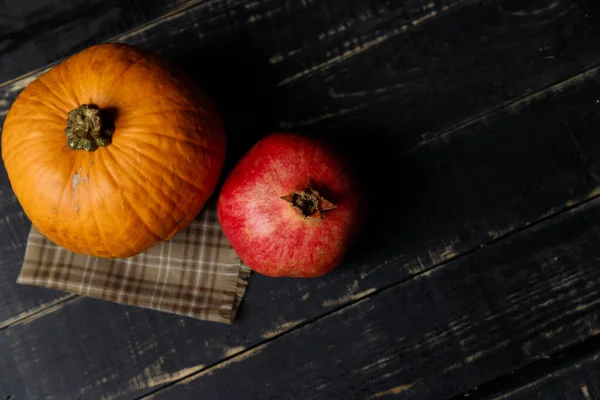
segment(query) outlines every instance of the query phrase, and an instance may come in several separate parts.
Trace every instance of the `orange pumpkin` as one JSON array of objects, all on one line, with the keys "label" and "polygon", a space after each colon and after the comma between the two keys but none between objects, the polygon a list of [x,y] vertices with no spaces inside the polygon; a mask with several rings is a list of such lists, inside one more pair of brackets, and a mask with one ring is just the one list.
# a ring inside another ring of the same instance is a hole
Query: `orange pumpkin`
[{"label": "orange pumpkin", "polygon": [[132,46],[119,44],[104,44],[89,48],[69,58],[35,80],[18,96],[7,115],[2,134],[2,157],[13,189],[25,212],[37,229],[54,242],[75,252],[103,257],[126,257],[134,255],[165,239],[169,239],[186,226],[199,212],[217,185],[225,155],[225,135],[221,121],[210,100],[181,70],[149,52]]}]

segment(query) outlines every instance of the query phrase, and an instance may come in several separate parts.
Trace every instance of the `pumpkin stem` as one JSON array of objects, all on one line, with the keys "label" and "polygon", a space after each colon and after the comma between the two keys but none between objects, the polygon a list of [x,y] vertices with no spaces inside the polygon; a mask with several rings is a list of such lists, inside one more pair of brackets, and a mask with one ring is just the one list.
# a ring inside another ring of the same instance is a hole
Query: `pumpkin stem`
[{"label": "pumpkin stem", "polygon": [[321,196],[318,191],[317,191],[310,186],[302,190],[298,190],[294,191],[288,195],[280,197],[281,199],[287,202],[292,206],[296,208],[304,218],[323,220],[324,219],[323,215],[324,211],[328,211],[337,207],[334,203]]},{"label": "pumpkin stem", "polygon": [[107,146],[111,143],[114,127],[107,127],[107,122],[103,117],[99,108],[93,104],[84,104],[68,112],[67,121],[67,126],[65,130],[68,146],[74,150],[84,150],[89,152],[94,151],[100,146]]}]

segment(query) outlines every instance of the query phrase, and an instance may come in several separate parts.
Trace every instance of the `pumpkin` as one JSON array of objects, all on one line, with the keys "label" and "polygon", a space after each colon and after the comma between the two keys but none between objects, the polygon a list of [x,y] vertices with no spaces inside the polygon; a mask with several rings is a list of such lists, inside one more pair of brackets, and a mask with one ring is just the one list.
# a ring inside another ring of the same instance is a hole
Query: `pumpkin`
[{"label": "pumpkin", "polygon": [[175,235],[194,219],[216,187],[224,161],[226,141],[222,123],[210,99],[180,69],[146,50],[123,44],[102,44],[87,49],[67,59],[33,81],[20,93],[7,114],[2,133],[2,156],[13,191],[33,225],[43,234],[57,244],[77,253],[109,258],[129,257]]}]

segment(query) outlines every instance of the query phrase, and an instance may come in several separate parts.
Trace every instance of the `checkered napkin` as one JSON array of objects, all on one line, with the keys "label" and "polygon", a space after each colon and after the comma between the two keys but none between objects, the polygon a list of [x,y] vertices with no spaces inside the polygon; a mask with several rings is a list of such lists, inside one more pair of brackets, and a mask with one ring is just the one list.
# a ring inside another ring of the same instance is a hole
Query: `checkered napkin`
[{"label": "checkered napkin", "polygon": [[163,242],[136,256],[124,259],[105,259],[77,254],[56,245],[32,227],[28,240],[23,267],[17,282],[61,290],[85,296],[223,323],[231,323],[246,289],[250,270],[242,263],[223,234],[216,215],[215,202],[210,202],[195,221],[171,240]]}]

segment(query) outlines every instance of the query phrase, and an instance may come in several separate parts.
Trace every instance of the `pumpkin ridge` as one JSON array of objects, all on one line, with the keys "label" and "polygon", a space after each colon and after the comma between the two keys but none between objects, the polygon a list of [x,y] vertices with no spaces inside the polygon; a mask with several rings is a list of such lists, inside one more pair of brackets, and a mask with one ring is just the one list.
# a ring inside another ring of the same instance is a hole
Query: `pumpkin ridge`
[{"label": "pumpkin ridge", "polygon": [[[121,131],[119,136],[123,136],[123,132],[127,137],[129,132],[134,133],[142,133],[145,135],[153,135],[165,138],[183,142],[200,147],[204,145],[200,142],[195,142],[190,138],[186,136],[179,137],[179,138],[171,136],[166,135],[158,132],[159,131],[149,131],[143,127],[137,128],[126,128],[120,127],[116,129]],[[139,138],[145,136],[136,136],[136,140],[141,139]],[[140,132],[136,132],[137,129]]]},{"label": "pumpkin ridge", "polygon": [[[29,116],[27,118],[28,121],[38,122],[53,123],[61,127],[64,125],[64,122],[57,119],[50,118],[48,117],[40,118],[36,118]],[[43,136],[45,135],[41,135],[39,136]]]},{"label": "pumpkin ridge", "polygon": [[70,104],[65,103],[65,105],[69,110],[79,106],[85,102],[81,101],[78,95],[74,89],[71,78],[70,80],[68,75],[72,75],[72,71],[70,71],[70,67],[69,60],[66,60],[62,63],[61,63],[50,71],[56,70],[60,77],[60,79],[56,81],[61,83],[61,85],[66,92],[66,94],[74,101],[73,106],[70,106]]},{"label": "pumpkin ridge", "polygon": [[[174,174],[172,175],[177,177],[182,181],[186,183],[190,186],[191,186],[197,190],[201,191],[205,191],[206,188],[205,188],[198,186],[193,182],[187,179],[182,176],[175,170],[169,170]],[[143,152],[139,152],[139,150],[137,150],[139,155],[143,156],[144,157],[148,160],[155,164],[159,167],[165,168],[160,161],[153,158],[149,156]],[[131,148],[129,149],[133,150],[137,149]],[[148,146],[154,148],[152,149],[156,149],[152,146]],[[121,142],[121,146],[123,145]]]},{"label": "pumpkin ridge", "polygon": [[52,105],[52,103],[47,103],[44,101],[40,100],[37,96],[33,96],[27,93],[24,95],[27,96],[23,99],[27,102],[31,102],[36,103],[40,105],[53,111],[58,117],[62,117],[64,113],[65,115],[65,122],[66,120],[66,115],[63,110],[61,110]]},{"label": "pumpkin ridge", "polygon": [[[107,253],[112,255],[110,247],[107,243],[99,222],[97,214],[95,210],[90,211],[86,210],[87,216],[91,218],[94,223],[103,246]],[[87,224],[82,224],[83,235],[86,239],[87,245],[90,250],[94,248],[93,242],[92,244],[89,239],[90,235],[86,232],[86,228]],[[85,193],[87,194],[88,205],[92,203],[92,191],[86,189]],[[113,213],[106,213],[110,215],[115,224],[120,223],[117,221],[112,217]],[[132,250],[127,243],[126,245],[128,250]]]},{"label": "pumpkin ridge", "polygon": [[[59,197],[57,205],[57,213],[56,218],[59,219],[60,217],[60,210],[64,209],[63,208],[62,205],[64,197],[65,192],[68,190],[69,184],[71,184],[71,180],[70,179],[66,179],[66,181],[62,191]],[[77,161],[77,157],[73,157],[71,164],[68,170],[66,171],[71,171],[70,174],[74,169],[75,165]]]},{"label": "pumpkin ridge", "polygon": [[[157,114],[163,114],[184,113],[188,113],[197,116],[201,115],[202,110],[199,108],[194,109],[184,108],[160,108],[162,109],[153,111],[145,110],[141,110],[137,107],[135,117],[145,116]],[[145,101],[149,99],[146,97]]]},{"label": "pumpkin ridge", "polygon": [[[130,168],[123,168],[119,163],[118,165],[119,169],[128,177],[132,180],[137,180],[133,176],[129,174],[129,170],[133,169],[139,172],[139,168],[138,168],[127,160],[125,157],[120,158],[121,162],[127,163]],[[171,202],[179,212],[183,218],[186,214],[176,201],[173,201],[170,197],[166,195],[162,197],[168,202]],[[157,185],[153,183],[152,179],[146,179],[146,183],[152,185],[155,190],[160,193],[163,193],[161,189]],[[171,214],[171,210],[164,207],[158,202],[155,203],[159,205],[158,209],[159,208],[167,214]],[[142,185],[145,194],[154,199],[154,196]],[[177,192],[177,190],[169,185],[168,186],[171,191]],[[118,149],[122,152],[125,153],[122,149]],[[164,180],[165,184],[168,181]]]},{"label": "pumpkin ridge", "polygon": [[[131,203],[125,194],[123,191],[121,197],[130,209],[131,214],[137,217],[143,227],[158,240],[163,240],[162,235],[158,234],[152,230],[150,226],[146,222],[137,211],[137,210]],[[103,161],[104,168],[107,172],[109,177],[112,179],[114,187],[118,188],[119,186],[118,182],[113,173],[109,167],[110,163]],[[109,153],[108,151],[103,153]]]},{"label": "pumpkin ridge", "polygon": [[[86,250],[84,253],[88,253],[88,251],[94,248],[94,244],[91,240],[90,236],[88,233],[88,223],[80,224],[82,232],[82,237],[85,238],[86,248],[87,252]],[[79,196],[80,202],[75,206],[77,211],[78,214],[79,212],[79,207],[81,203],[81,194],[79,194]],[[90,211],[86,212],[86,217],[87,215],[89,219],[89,212]],[[89,200],[89,193],[88,195],[88,202]]]},{"label": "pumpkin ridge", "polygon": [[216,156],[220,158],[225,158],[225,152],[223,153],[221,153],[216,150],[209,147],[205,145],[199,146],[210,155]]},{"label": "pumpkin ridge", "polygon": [[[106,248],[109,252],[112,257],[114,253],[112,253],[110,247],[106,242],[106,240],[102,234],[102,230],[99,223],[96,213],[94,211],[94,219],[98,228],[99,234],[103,241]],[[134,249],[130,246],[130,242],[126,240],[122,240],[122,236],[123,235],[119,234],[119,238],[122,244],[124,244],[127,250],[131,253]],[[119,226],[121,222],[113,216],[115,215],[109,212],[108,214],[113,222],[114,226]],[[107,209],[105,200],[101,198],[104,207],[103,208]],[[98,161],[105,163],[100,156],[97,157],[101,159]],[[102,153],[97,153],[100,154]]]},{"label": "pumpkin ridge", "polygon": [[99,51],[102,47],[105,47],[105,45],[101,44],[99,45],[91,47],[88,53],[92,51],[93,49],[93,52],[86,56],[90,59],[88,67],[92,67],[91,66],[95,60],[96,57]]},{"label": "pumpkin ridge", "polygon": [[43,135],[39,135],[39,137],[33,137],[21,138],[13,144],[10,147],[5,153],[5,163],[10,161],[8,155],[14,153],[18,154],[16,155],[22,154],[22,151],[18,151],[22,146],[26,145],[31,144],[31,141],[37,145],[42,146],[54,145],[58,147],[62,143],[59,143],[54,140],[53,139]]},{"label": "pumpkin ridge", "polygon": [[[222,158],[225,154],[220,152],[215,149],[208,147],[205,143],[192,141],[187,135],[180,138],[177,138],[159,133],[156,131],[148,131],[147,133],[150,135],[154,135],[156,136],[174,140],[175,141],[183,142],[201,148],[207,152],[214,155]],[[156,150],[160,150],[149,142],[144,142],[144,144]],[[136,137],[136,140],[140,140],[140,137]],[[131,131],[130,127],[128,130],[126,131]],[[125,135],[127,136],[127,132]]]},{"label": "pumpkin ridge", "polygon": [[[119,79],[113,79],[113,83],[107,91],[106,89],[106,93],[113,93],[116,86],[124,80],[127,73],[135,66],[141,62],[144,58],[142,55],[136,52],[137,59],[133,61],[129,60],[129,62],[125,70],[119,73]],[[100,47],[109,47],[118,48],[120,52],[123,47],[121,46],[115,46],[115,44],[102,44],[97,46],[98,50],[94,53],[94,57]],[[94,59],[93,59],[89,66],[93,63]],[[124,108],[123,106],[119,108]],[[136,106],[131,106],[134,107]]]},{"label": "pumpkin ridge", "polygon": [[[91,215],[91,219],[94,221],[98,234],[100,237],[102,244],[109,254],[110,252],[111,254],[110,248],[107,243],[105,237],[103,233],[103,229],[101,229],[97,214],[94,209],[94,211],[88,212],[88,216],[89,216]],[[87,191],[88,201],[90,203],[92,202],[91,197],[91,192]],[[84,229],[84,234],[87,238],[89,236],[85,233]],[[128,247],[127,246],[128,250],[132,250]],[[114,219],[112,220],[116,222]],[[108,213],[111,214],[112,216],[112,213]]]},{"label": "pumpkin ridge", "polygon": [[[68,106],[65,102],[64,97],[58,96],[51,87],[51,85],[46,84],[44,80],[45,78],[46,80],[45,74],[42,74],[37,80],[38,84],[42,86],[43,86],[43,88],[55,98],[53,102],[60,104],[67,108]],[[57,113],[61,115],[61,117],[64,113],[65,112],[61,110],[57,110]],[[50,74],[51,71],[46,72]],[[50,104],[52,103],[51,101]]]},{"label": "pumpkin ridge", "polygon": [[[226,154],[226,150],[219,152],[218,150],[208,146],[207,142],[211,141],[207,139],[196,142],[190,136],[192,135],[183,134],[179,138],[161,133],[160,128],[154,124],[150,125],[142,125],[138,123],[126,124],[119,123],[119,125],[114,131],[120,130],[119,135],[129,136],[130,133],[143,133],[142,139],[147,134],[166,138],[187,143],[204,148],[207,151],[221,157]],[[212,137],[212,129],[208,128],[209,129],[204,129],[198,132],[194,132],[194,136],[208,135]],[[213,124],[209,121],[203,121],[208,126]],[[144,142],[146,143],[156,149],[153,145],[148,142]],[[140,140],[140,136],[136,136],[136,140]]]},{"label": "pumpkin ridge", "polygon": [[[139,167],[138,167],[132,162],[124,158],[128,156],[128,154],[126,151],[118,146],[114,146],[112,150],[121,152],[125,156],[121,160],[129,165],[131,169],[136,169],[134,170],[139,171]],[[174,192],[178,192],[180,190],[174,186],[171,186],[166,180],[164,181],[167,185],[169,190]],[[167,201],[172,201],[176,205],[179,210],[183,212],[183,210],[176,201],[172,200],[168,195],[164,195]],[[152,183],[153,187],[158,191],[162,192],[159,187]],[[158,174],[152,176],[162,179],[162,176]],[[185,213],[182,214],[185,215]]]},{"label": "pumpkin ridge", "polygon": [[[40,76],[39,81],[47,89],[45,90],[58,98],[57,103],[66,109],[70,109],[74,106],[78,105],[78,97],[73,93],[71,84],[63,83],[69,81],[65,79],[65,75],[61,72],[65,69],[64,61],[53,68],[46,74]],[[51,83],[46,83],[45,80],[55,81],[59,87],[52,86]],[[59,89],[63,92],[60,96],[54,91]],[[60,113],[64,115],[64,112]]]},{"label": "pumpkin ridge", "polygon": [[[2,158],[5,164],[12,164],[14,159],[23,155],[22,147],[31,148],[31,147],[26,146],[29,142],[34,140],[27,140],[23,142],[19,142],[16,144],[12,144],[7,150],[3,151],[3,156]],[[34,141],[36,145],[38,145],[45,142]],[[42,168],[42,166],[39,167]]]},{"label": "pumpkin ridge", "polygon": [[[164,94],[160,93],[159,94],[146,96],[142,99],[145,102],[152,103],[152,99],[156,98],[160,99],[164,99]],[[131,104],[126,106],[124,105],[121,107],[124,109],[137,109],[141,106],[138,104]],[[129,71],[129,70],[130,69],[126,70]]]},{"label": "pumpkin ridge", "polygon": [[19,143],[15,144],[17,145],[11,143],[10,146],[9,146],[5,144],[2,146],[2,158],[5,165],[8,164],[12,164],[13,160],[13,154],[19,154],[19,152],[15,151],[13,151],[13,148],[19,146]]}]

